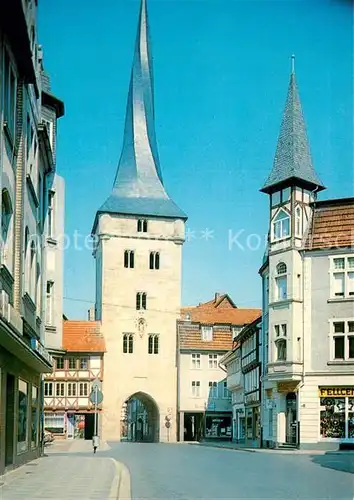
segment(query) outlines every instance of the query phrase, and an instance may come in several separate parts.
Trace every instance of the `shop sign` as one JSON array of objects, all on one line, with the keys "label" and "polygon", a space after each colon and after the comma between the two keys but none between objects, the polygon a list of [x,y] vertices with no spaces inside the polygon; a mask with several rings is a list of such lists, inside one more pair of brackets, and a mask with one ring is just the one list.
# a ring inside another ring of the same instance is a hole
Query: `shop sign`
[{"label": "shop sign", "polygon": [[319,396],[322,397],[341,397],[346,396],[353,397],[354,395],[354,386],[352,387],[320,387],[319,390]]},{"label": "shop sign", "polygon": [[40,356],[46,360],[49,364],[53,364],[53,359],[52,357],[42,344],[36,339],[31,338],[31,344],[32,350],[39,354]]}]

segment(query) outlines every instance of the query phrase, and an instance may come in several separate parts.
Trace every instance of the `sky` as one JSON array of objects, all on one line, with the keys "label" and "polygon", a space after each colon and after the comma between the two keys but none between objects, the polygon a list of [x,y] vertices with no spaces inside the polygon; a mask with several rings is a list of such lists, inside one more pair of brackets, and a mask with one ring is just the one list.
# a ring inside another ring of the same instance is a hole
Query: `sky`
[{"label": "sky", "polygon": [[[188,216],[186,242],[183,247],[182,288],[182,305],[192,305],[211,299],[216,292],[229,294],[238,307],[261,307],[261,283],[258,271],[262,261],[268,227],[268,195],[258,192],[271,170],[290,76],[291,54],[295,55],[296,75],[315,169],[327,189],[319,195],[319,199],[353,196],[353,19],[351,2],[342,0],[148,0],[149,19],[154,72],[156,132],[165,187],[172,198]],[[39,41],[43,47],[45,68],[51,77],[52,92],[65,102],[66,113],[59,123],[57,143],[57,172],[66,179],[65,224],[66,241],[64,283],[64,313],[71,319],[86,319],[88,310],[95,302],[95,262],[88,242],[96,211],[109,195],[113,184],[122,144],[126,105],[139,9],[139,0],[40,0],[38,13]]]}]

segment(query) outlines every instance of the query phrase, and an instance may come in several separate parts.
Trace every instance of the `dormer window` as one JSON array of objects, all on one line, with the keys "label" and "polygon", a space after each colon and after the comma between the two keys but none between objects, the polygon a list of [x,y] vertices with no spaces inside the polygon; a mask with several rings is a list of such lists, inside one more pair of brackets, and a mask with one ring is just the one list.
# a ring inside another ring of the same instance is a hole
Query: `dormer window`
[{"label": "dormer window", "polygon": [[291,195],[291,191],[290,187],[285,188],[285,189],[272,193],[271,198],[271,203],[272,207],[279,205],[288,201],[290,201]]},{"label": "dormer window", "polygon": [[146,234],[148,225],[147,220],[143,219],[139,219],[137,222],[137,231],[140,232],[145,232]]},{"label": "dormer window", "polygon": [[278,300],[286,300],[287,298],[287,267],[285,263],[284,262],[280,262],[276,267],[275,288],[275,299]]},{"label": "dormer window", "polygon": [[209,342],[213,340],[213,327],[211,326],[202,326],[201,329],[201,333],[202,341]]},{"label": "dormer window", "polygon": [[273,236],[274,240],[280,240],[290,236],[290,217],[288,213],[284,210],[280,210],[277,215],[274,219],[273,224]]}]

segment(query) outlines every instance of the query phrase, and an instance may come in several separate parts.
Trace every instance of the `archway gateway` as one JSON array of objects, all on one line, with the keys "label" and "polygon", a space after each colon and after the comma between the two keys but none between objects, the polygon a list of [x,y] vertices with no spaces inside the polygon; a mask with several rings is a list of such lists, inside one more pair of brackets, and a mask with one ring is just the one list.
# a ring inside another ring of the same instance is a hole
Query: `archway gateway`
[{"label": "archway gateway", "polygon": [[128,398],[124,403],[122,407],[121,428],[121,440],[131,442],[159,442],[159,411],[156,403],[152,397],[142,392],[137,392]]}]

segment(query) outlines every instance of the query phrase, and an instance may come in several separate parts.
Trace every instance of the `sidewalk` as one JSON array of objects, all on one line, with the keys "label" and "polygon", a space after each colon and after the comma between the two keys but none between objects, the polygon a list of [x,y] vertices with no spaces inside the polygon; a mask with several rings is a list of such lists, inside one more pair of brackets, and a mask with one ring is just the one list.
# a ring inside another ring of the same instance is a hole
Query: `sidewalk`
[{"label": "sidewalk", "polygon": [[[16,500],[20,499],[33,500],[41,498],[62,500],[93,499],[130,499],[130,480],[129,473],[125,466],[111,458],[101,457],[97,454],[93,456],[91,442],[86,441],[60,441],[45,449],[45,456],[20,467],[0,477],[0,483],[4,483],[0,488],[0,500]],[[92,452],[92,456],[79,456],[75,453],[87,453]]]},{"label": "sidewalk", "polygon": [[276,449],[254,448],[248,448],[239,444],[230,441],[226,442],[214,442],[190,442],[187,444],[218,448],[227,449],[231,451],[241,451],[259,453],[279,454],[292,455],[330,455],[354,455],[354,451],[348,450],[338,451],[321,450],[287,449]]}]

